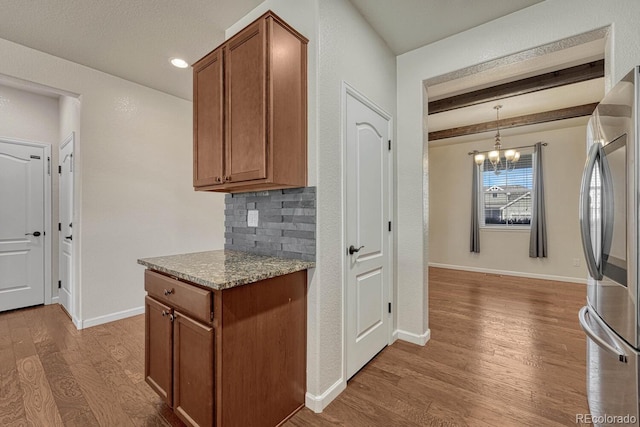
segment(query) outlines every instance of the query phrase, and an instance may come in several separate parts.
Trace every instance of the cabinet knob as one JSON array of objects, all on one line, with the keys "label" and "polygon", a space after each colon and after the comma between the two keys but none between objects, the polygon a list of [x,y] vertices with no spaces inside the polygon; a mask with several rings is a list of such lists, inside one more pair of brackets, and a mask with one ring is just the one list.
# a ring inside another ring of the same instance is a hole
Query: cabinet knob
[{"label": "cabinet knob", "polygon": [[225,182],[229,182],[231,179],[231,177],[229,176],[225,176],[227,177],[224,177]]},{"label": "cabinet knob", "polygon": [[170,322],[173,322],[175,319],[175,315],[173,314],[169,314],[169,318]]},{"label": "cabinet knob", "polygon": [[161,313],[163,317],[166,317],[168,313],[164,310],[163,309]]},{"label": "cabinet knob", "polygon": [[221,183],[222,181],[222,177],[216,177],[216,182]]},{"label": "cabinet knob", "polygon": [[172,295],[170,294],[174,293],[174,290],[173,289],[164,289],[164,295],[167,296]]}]

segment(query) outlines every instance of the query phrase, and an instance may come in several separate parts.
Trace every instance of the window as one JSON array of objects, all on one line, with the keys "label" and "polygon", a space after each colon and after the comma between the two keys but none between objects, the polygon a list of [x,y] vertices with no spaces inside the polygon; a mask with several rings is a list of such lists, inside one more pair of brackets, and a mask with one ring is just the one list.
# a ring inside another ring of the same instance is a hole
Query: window
[{"label": "window", "polygon": [[533,150],[521,150],[521,156],[512,169],[506,171],[502,169],[506,160],[501,156],[501,163],[498,168],[499,174],[495,173],[493,166],[487,158],[480,167],[481,178],[479,182],[480,187],[479,191],[480,199],[479,207],[480,225],[490,227],[503,227],[522,226],[529,227],[531,223],[533,188]]}]

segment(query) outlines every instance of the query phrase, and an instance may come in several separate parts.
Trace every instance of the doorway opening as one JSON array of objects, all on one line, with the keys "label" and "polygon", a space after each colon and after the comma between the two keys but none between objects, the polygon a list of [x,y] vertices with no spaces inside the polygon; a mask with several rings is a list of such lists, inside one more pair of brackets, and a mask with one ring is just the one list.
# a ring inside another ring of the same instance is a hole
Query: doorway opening
[{"label": "doorway opening", "polygon": [[[604,28],[424,81],[424,163],[429,165],[424,179],[430,184],[424,198],[429,214],[424,220],[429,232],[429,266],[468,271],[571,282],[585,282],[586,274],[577,222],[577,207],[573,210],[566,208],[578,204],[579,182],[570,178],[580,176],[586,155],[585,146],[586,124],[608,85],[608,68],[605,56],[609,29]],[[536,196],[531,182],[523,179],[535,173],[533,164],[520,161],[515,170],[493,173],[487,160],[482,162],[476,191],[472,191],[472,177],[476,175],[474,159],[469,153],[491,151],[496,143],[499,128],[503,150],[531,146],[539,142],[546,144],[540,155],[543,163],[549,257],[529,258],[530,225],[511,220],[501,220],[510,215],[526,216],[531,208],[521,194]],[[478,221],[480,252],[470,251],[470,225],[472,218]],[[472,210],[472,192],[480,199]],[[500,106],[500,121],[496,120],[496,106]],[[501,221],[490,221],[493,215],[500,215]]]},{"label": "doorway opening", "polygon": [[[41,298],[13,304],[9,307],[0,306],[0,311],[25,307],[36,304],[55,304],[60,302],[61,262],[62,257],[59,241],[60,196],[59,149],[69,136],[75,136],[77,150],[77,133],[79,129],[81,107],[79,95],[13,77],[0,75],[0,104],[3,108],[3,119],[0,123],[0,140],[33,149],[43,150],[47,154],[29,153],[28,157],[13,156],[22,161],[14,159],[11,169],[3,167],[2,171],[11,175],[6,192],[4,188],[0,224],[11,215],[20,223],[30,229],[17,234],[28,234],[20,239],[13,237],[9,240],[16,241],[29,239],[24,248],[9,251],[24,253],[23,264],[40,239],[43,246],[44,258],[42,272],[43,281]],[[35,277],[36,268],[8,261],[18,256],[3,256],[0,248],[0,287],[26,288],[31,287],[18,282],[26,282],[26,277]],[[18,193],[30,195],[32,203],[43,216],[46,226],[36,228],[32,213],[25,212],[15,213],[8,212],[10,206],[17,210],[16,203],[4,203],[4,199],[11,197],[16,198]],[[36,159],[30,156],[41,156],[44,182],[41,187],[45,194],[45,202],[36,202],[33,193],[36,189],[34,185],[36,178],[32,177],[25,181],[24,185],[16,185],[27,172],[34,169]],[[79,326],[79,291],[69,298],[76,304],[70,305],[69,314],[75,325]],[[75,277],[78,266],[74,253],[65,263],[69,277]],[[77,202],[69,205],[70,216],[75,218],[77,235],[79,222]],[[14,270],[26,271],[21,278]],[[9,164],[8,156],[3,159]],[[72,194],[77,192],[77,188],[72,190]],[[22,170],[16,166],[22,164]],[[0,237],[3,243],[7,239]],[[18,186],[24,190],[18,191]]]}]

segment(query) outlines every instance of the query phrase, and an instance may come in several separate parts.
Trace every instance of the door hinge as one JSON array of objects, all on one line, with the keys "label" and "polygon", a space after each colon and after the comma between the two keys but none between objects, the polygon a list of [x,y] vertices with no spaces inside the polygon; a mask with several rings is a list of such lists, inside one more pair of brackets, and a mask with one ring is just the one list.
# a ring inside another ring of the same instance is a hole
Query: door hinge
[{"label": "door hinge", "polygon": [[50,157],[47,157],[47,173],[50,177],[51,173],[51,164]]},{"label": "door hinge", "polygon": [[61,287],[61,280],[59,280],[58,283],[58,289],[62,288]]},{"label": "door hinge", "polygon": [[58,230],[61,231],[61,223],[58,223]]},{"label": "door hinge", "polygon": [[214,314],[212,310],[210,313],[210,321],[213,322],[214,318]]},{"label": "door hinge", "polygon": [[392,231],[392,223],[390,220],[388,223],[388,231]]},{"label": "door hinge", "polygon": [[60,175],[62,171],[62,167],[60,164],[58,167],[58,172]]},{"label": "door hinge", "polygon": [[390,301],[388,304],[388,313],[390,314],[392,311],[392,305]]},{"label": "door hinge", "polygon": [[390,152],[391,148],[391,140],[388,140],[388,149]]}]

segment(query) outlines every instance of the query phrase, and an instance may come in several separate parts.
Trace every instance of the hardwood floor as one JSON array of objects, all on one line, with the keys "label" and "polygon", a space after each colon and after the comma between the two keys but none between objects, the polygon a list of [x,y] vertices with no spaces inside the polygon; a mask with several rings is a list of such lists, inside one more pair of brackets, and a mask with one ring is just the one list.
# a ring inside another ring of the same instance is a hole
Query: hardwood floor
[{"label": "hardwood floor", "polygon": [[424,348],[399,341],[387,348],[350,380],[347,389],[319,415],[306,409],[297,414],[289,423],[293,426],[487,426],[496,427],[519,426],[576,426],[576,414],[587,413],[585,337],[579,326],[577,314],[587,297],[584,285],[429,268],[429,323],[432,338]]},{"label": "hardwood floor", "polygon": [[[472,273],[431,268],[429,289],[431,339],[425,348],[399,341],[384,350],[349,382],[348,388],[319,415],[305,408],[287,422],[285,426],[565,426],[576,425],[576,414],[588,413],[585,392],[585,339],[577,321],[577,313],[585,299],[584,285]],[[58,305],[26,309],[0,314],[0,426],[182,426],[180,422],[144,382],[144,315],[79,331],[75,329]]]}]

